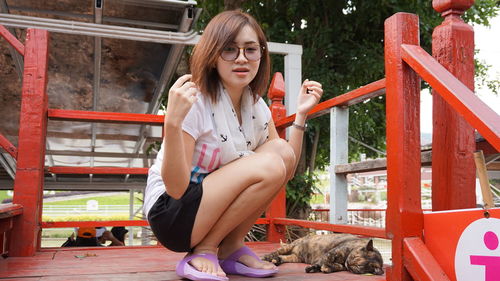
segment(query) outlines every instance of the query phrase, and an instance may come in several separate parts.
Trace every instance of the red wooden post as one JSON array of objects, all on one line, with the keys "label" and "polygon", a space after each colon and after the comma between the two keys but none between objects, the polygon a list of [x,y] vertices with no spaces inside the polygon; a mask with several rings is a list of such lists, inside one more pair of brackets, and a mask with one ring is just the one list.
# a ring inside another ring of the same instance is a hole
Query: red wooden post
[{"label": "red wooden post", "polygon": [[28,29],[26,41],[23,80],[18,149],[17,167],[14,191],[13,203],[22,205],[24,210],[18,221],[13,227],[10,251],[10,256],[34,256],[41,237],[41,215],[43,188],[47,117],[47,96],[46,92],[47,80],[48,50],[48,32],[44,30]]},{"label": "red wooden post", "polygon": [[[286,117],[286,109],[283,103],[283,101],[285,94],[285,86],[283,77],[281,73],[278,72],[274,74],[268,93],[268,97],[272,102],[270,108],[274,122],[283,118]],[[266,213],[266,217],[271,219],[273,218],[286,218],[286,188],[283,187],[271,204]],[[272,220],[271,220],[267,230],[267,241],[273,242],[286,241],[285,235],[284,226],[275,225]],[[278,133],[282,139],[286,137],[286,129],[279,129]]]},{"label": "red wooden post", "polygon": [[[473,156],[475,145],[474,129],[437,94],[433,94],[433,123],[432,168],[432,202],[433,210],[444,210],[468,208],[476,207],[475,186],[475,167]],[[462,13],[473,5],[474,0],[433,0],[433,8],[445,18],[441,25],[435,28],[432,36],[433,42],[432,51],[433,57],[473,91],[474,87],[474,30],[459,17]]]},{"label": "red wooden post", "polygon": [[385,60],[386,82],[387,148],[388,198],[386,229],[388,238],[392,240],[392,266],[386,274],[388,280],[395,280],[400,281],[413,280],[408,272],[403,266],[403,238],[408,237],[422,237],[423,217],[421,208],[420,173],[421,168],[420,151],[420,80],[416,74],[401,58],[401,44],[408,44],[419,45],[419,21],[416,15],[405,13],[398,13],[385,20]]}]

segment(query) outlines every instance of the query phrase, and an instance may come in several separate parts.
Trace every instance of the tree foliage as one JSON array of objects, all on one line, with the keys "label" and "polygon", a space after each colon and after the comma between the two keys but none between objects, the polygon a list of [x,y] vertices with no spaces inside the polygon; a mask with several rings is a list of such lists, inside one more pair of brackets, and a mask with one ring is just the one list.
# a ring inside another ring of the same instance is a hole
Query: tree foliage
[{"label": "tree foliage", "polygon": [[[287,1],[271,0],[253,1],[205,0],[198,3],[204,9],[197,26],[201,31],[209,20],[226,7],[238,7],[254,16],[263,28],[269,41],[299,44],[303,46],[302,69],[303,77],[313,79],[322,83],[325,92],[323,101],[385,77],[384,76],[384,20],[397,12],[407,12],[417,14],[420,20],[421,46],[431,53],[431,37],[434,27],[440,24],[443,18],[432,8],[432,0],[339,0],[331,1],[291,0]],[[381,96],[368,102],[349,107],[349,135],[355,139],[385,151],[385,97]],[[329,116],[324,116],[308,122],[311,127],[321,128],[321,130],[308,130],[306,137],[306,161],[311,157],[310,153],[314,134],[321,133],[315,161],[317,168],[324,168],[329,162]],[[488,24],[488,20],[499,12],[498,0],[476,0],[474,5],[463,17],[468,23]],[[377,153],[362,146],[355,142],[349,142],[349,156],[351,160],[358,159],[359,153],[365,153],[369,157],[381,157]],[[273,55],[273,71],[283,71],[283,57]],[[298,175],[306,172],[304,168],[297,170]],[[302,177],[305,184],[310,185],[307,177]],[[478,63],[478,67],[485,67]]]}]

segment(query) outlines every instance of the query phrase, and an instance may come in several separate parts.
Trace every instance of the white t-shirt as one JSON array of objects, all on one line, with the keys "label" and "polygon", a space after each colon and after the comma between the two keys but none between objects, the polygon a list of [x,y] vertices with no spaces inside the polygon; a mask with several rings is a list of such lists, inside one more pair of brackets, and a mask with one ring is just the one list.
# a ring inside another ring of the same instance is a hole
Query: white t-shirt
[{"label": "white t-shirt", "polygon": [[[195,145],[191,167],[191,171],[190,182],[197,183],[201,183],[204,177],[213,171],[220,167],[221,156],[219,144],[211,113],[210,98],[199,93],[197,102],[195,102],[183,121],[182,129],[193,137],[195,141]],[[161,168],[163,160],[163,151],[164,147],[162,143],[161,148],[157,155],[156,161],[149,170],[145,194],[143,211],[146,216],[153,205],[157,200],[166,190],[165,186],[161,177]],[[271,113],[267,105],[261,97],[258,101],[259,106],[265,108],[266,120],[270,120]]]}]

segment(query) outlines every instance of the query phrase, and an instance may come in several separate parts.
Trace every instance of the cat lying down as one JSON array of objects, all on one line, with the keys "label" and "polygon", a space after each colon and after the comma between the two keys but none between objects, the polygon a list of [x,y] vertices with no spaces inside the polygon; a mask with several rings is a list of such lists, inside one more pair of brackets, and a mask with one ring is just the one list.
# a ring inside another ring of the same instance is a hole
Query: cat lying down
[{"label": "cat lying down", "polygon": [[373,247],[373,240],[361,238],[350,234],[328,234],[326,235],[310,235],[296,240],[290,244],[282,244],[282,247],[274,252],[264,256],[263,259],[278,265],[285,263],[306,263],[311,265],[305,268],[306,273],[321,272],[328,273],[340,271],[348,271],[358,274],[370,274],[381,275],[384,273],[383,268],[383,260],[381,255],[378,250]]}]

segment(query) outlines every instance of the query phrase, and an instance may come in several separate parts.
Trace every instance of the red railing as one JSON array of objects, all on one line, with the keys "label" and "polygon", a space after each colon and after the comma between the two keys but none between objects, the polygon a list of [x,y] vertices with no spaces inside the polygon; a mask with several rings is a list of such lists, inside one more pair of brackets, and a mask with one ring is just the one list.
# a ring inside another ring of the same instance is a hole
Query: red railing
[{"label": "red railing", "polygon": [[[341,232],[345,232],[382,238],[387,238],[384,229],[375,227],[358,225],[333,224],[301,220],[289,219],[285,218],[286,214],[285,207],[285,198],[284,194],[276,198],[271,204],[270,209],[275,210],[275,214],[266,216],[270,221],[268,240],[274,242],[285,241],[283,226],[288,225],[293,225],[305,227],[318,230],[323,230]],[[386,80],[382,79],[344,94],[340,95],[318,104],[307,114],[307,119],[318,117],[325,114],[332,108],[336,106],[347,106],[356,104],[377,96],[384,94]],[[271,110],[276,127],[282,138],[284,138],[284,130],[291,125],[295,118],[295,114],[285,117],[286,112],[283,105],[284,94],[274,89],[280,89],[284,92],[284,81],[281,73],[275,73],[268,96],[273,102],[271,106]]]},{"label": "red railing", "polygon": [[70,121],[91,122],[106,123],[133,124],[156,125],[160,126],[163,125],[164,120],[164,116],[160,115],[130,113],[108,112],[82,111],[76,110],[48,109],[48,118],[53,120]]},{"label": "red railing", "polygon": [[[322,102],[315,106],[307,115],[307,119],[315,118],[323,115],[328,113],[330,109],[336,106],[350,106],[362,102],[371,98],[376,97],[385,93],[385,87],[386,79],[381,79],[347,93],[343,94]],[[275,120],[277,129],[280,129],[291,125],[295,118],[295,114],[291,115],[281,119]]]},{"label": "red railing", "polygon": [[403,44],[401,47],[402,51],[402,59],[432,87],[443,99],[471,125],[498,151],[500,151],[500,121],[497,114],[481,100],[466,86],[423,49],[420,46]]}]

